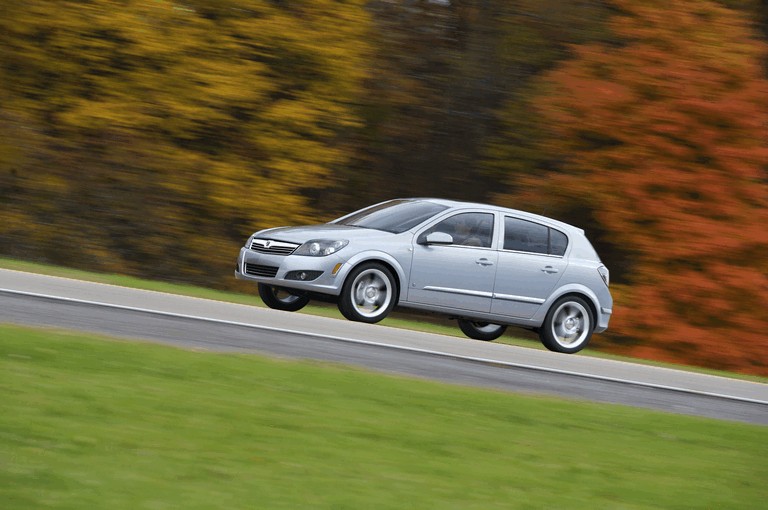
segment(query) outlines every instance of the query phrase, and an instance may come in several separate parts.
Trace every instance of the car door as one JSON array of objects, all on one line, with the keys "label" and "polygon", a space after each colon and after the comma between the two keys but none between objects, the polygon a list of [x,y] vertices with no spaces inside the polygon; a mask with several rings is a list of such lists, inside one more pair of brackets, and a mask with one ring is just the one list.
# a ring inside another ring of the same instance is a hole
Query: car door
[{"label": "car door", "polygon": [[[414,237],[413,254],[407,298],[408,302],[470,311],[489,312],[491,308],[492,297],[498,253],[492,246],[493,242],[494,214],[485,212],[463,212],[448,217],[429,227]],[[432,233],[442,233],[442,239],[437,243],[429,243],[426,238]]]},{"label": "car door", "polygon": [[514,317],[530,318],[537,312],[555,288],[567,266],[567,260],[564,256],[567,246],[567,236],[558,230],[535,222],[505,215],[503,223],[503,241],[499,255],[491,312],[495,314]]}]

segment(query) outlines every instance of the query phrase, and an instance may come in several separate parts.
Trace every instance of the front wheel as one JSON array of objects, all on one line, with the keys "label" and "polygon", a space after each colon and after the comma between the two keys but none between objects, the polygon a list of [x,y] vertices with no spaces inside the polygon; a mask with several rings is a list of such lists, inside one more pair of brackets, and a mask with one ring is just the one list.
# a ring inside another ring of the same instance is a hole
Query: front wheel
[{"label": "front wheel", "polygon": [[310,299],[304,292],[291,290],[259,283],[258,288],[259,294],[263,302],[270,308],[285,311],[298,311],[309,303]]},{"label": "front wheel", "polygon": [[485,341],[492,341],[498,338],[506,331],[507,327],[503,325],[493,324],[485,322],[472,321],[464,319],[458,319],[459,326],[463,333],[470,338]]},{"label": "front wheel", "polygon": [[588,343],[591,338],[594,327],[593,315],[590,307],[582,298],[575,296],[565,296],[554,303],[547,314],[539,332],[540,339],[545,347],[552,351],[564,353],[574,353],[583,349]]},{"label": "front wheel", "polygon": [[397,288],[394,277],[390,271],[382,265],[377,263],[364,263],[352,270],[345,280],[338,303],[338,307],[343,316],[349,320],[368,323],[375,323],[384,319],[395,305]]}]

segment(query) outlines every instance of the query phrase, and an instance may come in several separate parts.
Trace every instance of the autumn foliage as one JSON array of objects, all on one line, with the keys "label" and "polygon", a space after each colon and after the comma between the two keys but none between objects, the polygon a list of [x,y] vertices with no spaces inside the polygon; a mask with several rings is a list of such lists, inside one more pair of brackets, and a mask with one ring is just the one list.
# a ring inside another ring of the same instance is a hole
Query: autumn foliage
[{"label": "autumn foliage", "polygon": [[594,220],[593,228],[628,259],[624,291],[620,293],[611,327],[612,349],[642,357],[768,374],[768,337],[764,331],[768,293],[768,85],[762,67],[766,46],[756,40],[745,17],[709,1],[663,2],[624,0],[615,2],[621,13],[609,24],[618,38],[618,44],[574,47],[574,57],[544,77],[546,92],[534,101],[552,133],[543,143],[549,153],[561,158],[556,171],[518,183],[523,191],[514,198],[564,214],[580,209]]},{"label": "autumn foliage", "polygon": [[[306,195],[331,183],[333,168],[346,166],[351,154],[344,134],[361,123],[353,106],[365,76],[366,35],[369,23],[361,2],[310,1],[281,6],[268,2],[97,0],[93,2],[4,2],[0,8],[0,111],[3,204],[0,238],[4,253],[109,271],[169,277],[202,283],[221,278],[248,229],[311,220],[313,212]],[[55,238],[57,249],[52,254],[46,249]]]}]

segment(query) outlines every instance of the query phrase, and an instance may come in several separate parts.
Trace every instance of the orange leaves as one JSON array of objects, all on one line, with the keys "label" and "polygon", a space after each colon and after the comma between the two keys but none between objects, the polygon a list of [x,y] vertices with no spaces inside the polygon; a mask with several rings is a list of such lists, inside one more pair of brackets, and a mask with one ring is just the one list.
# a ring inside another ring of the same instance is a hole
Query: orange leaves
[{"label": "orange leaves", "polygon": [[629,352],[658,358],[768,375],[768,341],[761,316],[768,296],[768,183],[764,180],[768,158],[768,83],[761,73],[761,61],[766,55],[766,45],[752,36],[748,22],[738,14],[710,1],[673,2],[617,1],[623,12],[610,25],[623,43],[614,47],[595,45],[575,49],[575,57],[547,75],[543,89],[550,92],[535,102],[553,134],[545,146],[561,156],[562,166],[545,179],[529,179],[524,196],[545,201],[562,211],[573,210],[574,201],[579,199],[597,220],[604,239],[626,254],[630,268],[624,278],[630,286],[624,301],[633,313],[618,311],[609,331]]}]

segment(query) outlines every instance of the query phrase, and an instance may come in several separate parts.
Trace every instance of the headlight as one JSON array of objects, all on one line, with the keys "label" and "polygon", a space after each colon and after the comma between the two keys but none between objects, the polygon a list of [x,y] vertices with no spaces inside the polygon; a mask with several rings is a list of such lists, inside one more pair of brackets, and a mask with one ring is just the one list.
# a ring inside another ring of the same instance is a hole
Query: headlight
[{"label": "headlight", "polygon": [[294,253],[294,255],[315,256],[326,256],[337,252],[346,246],[349,241],[345,240],[316,239],[308,241],[301,245]]}]

